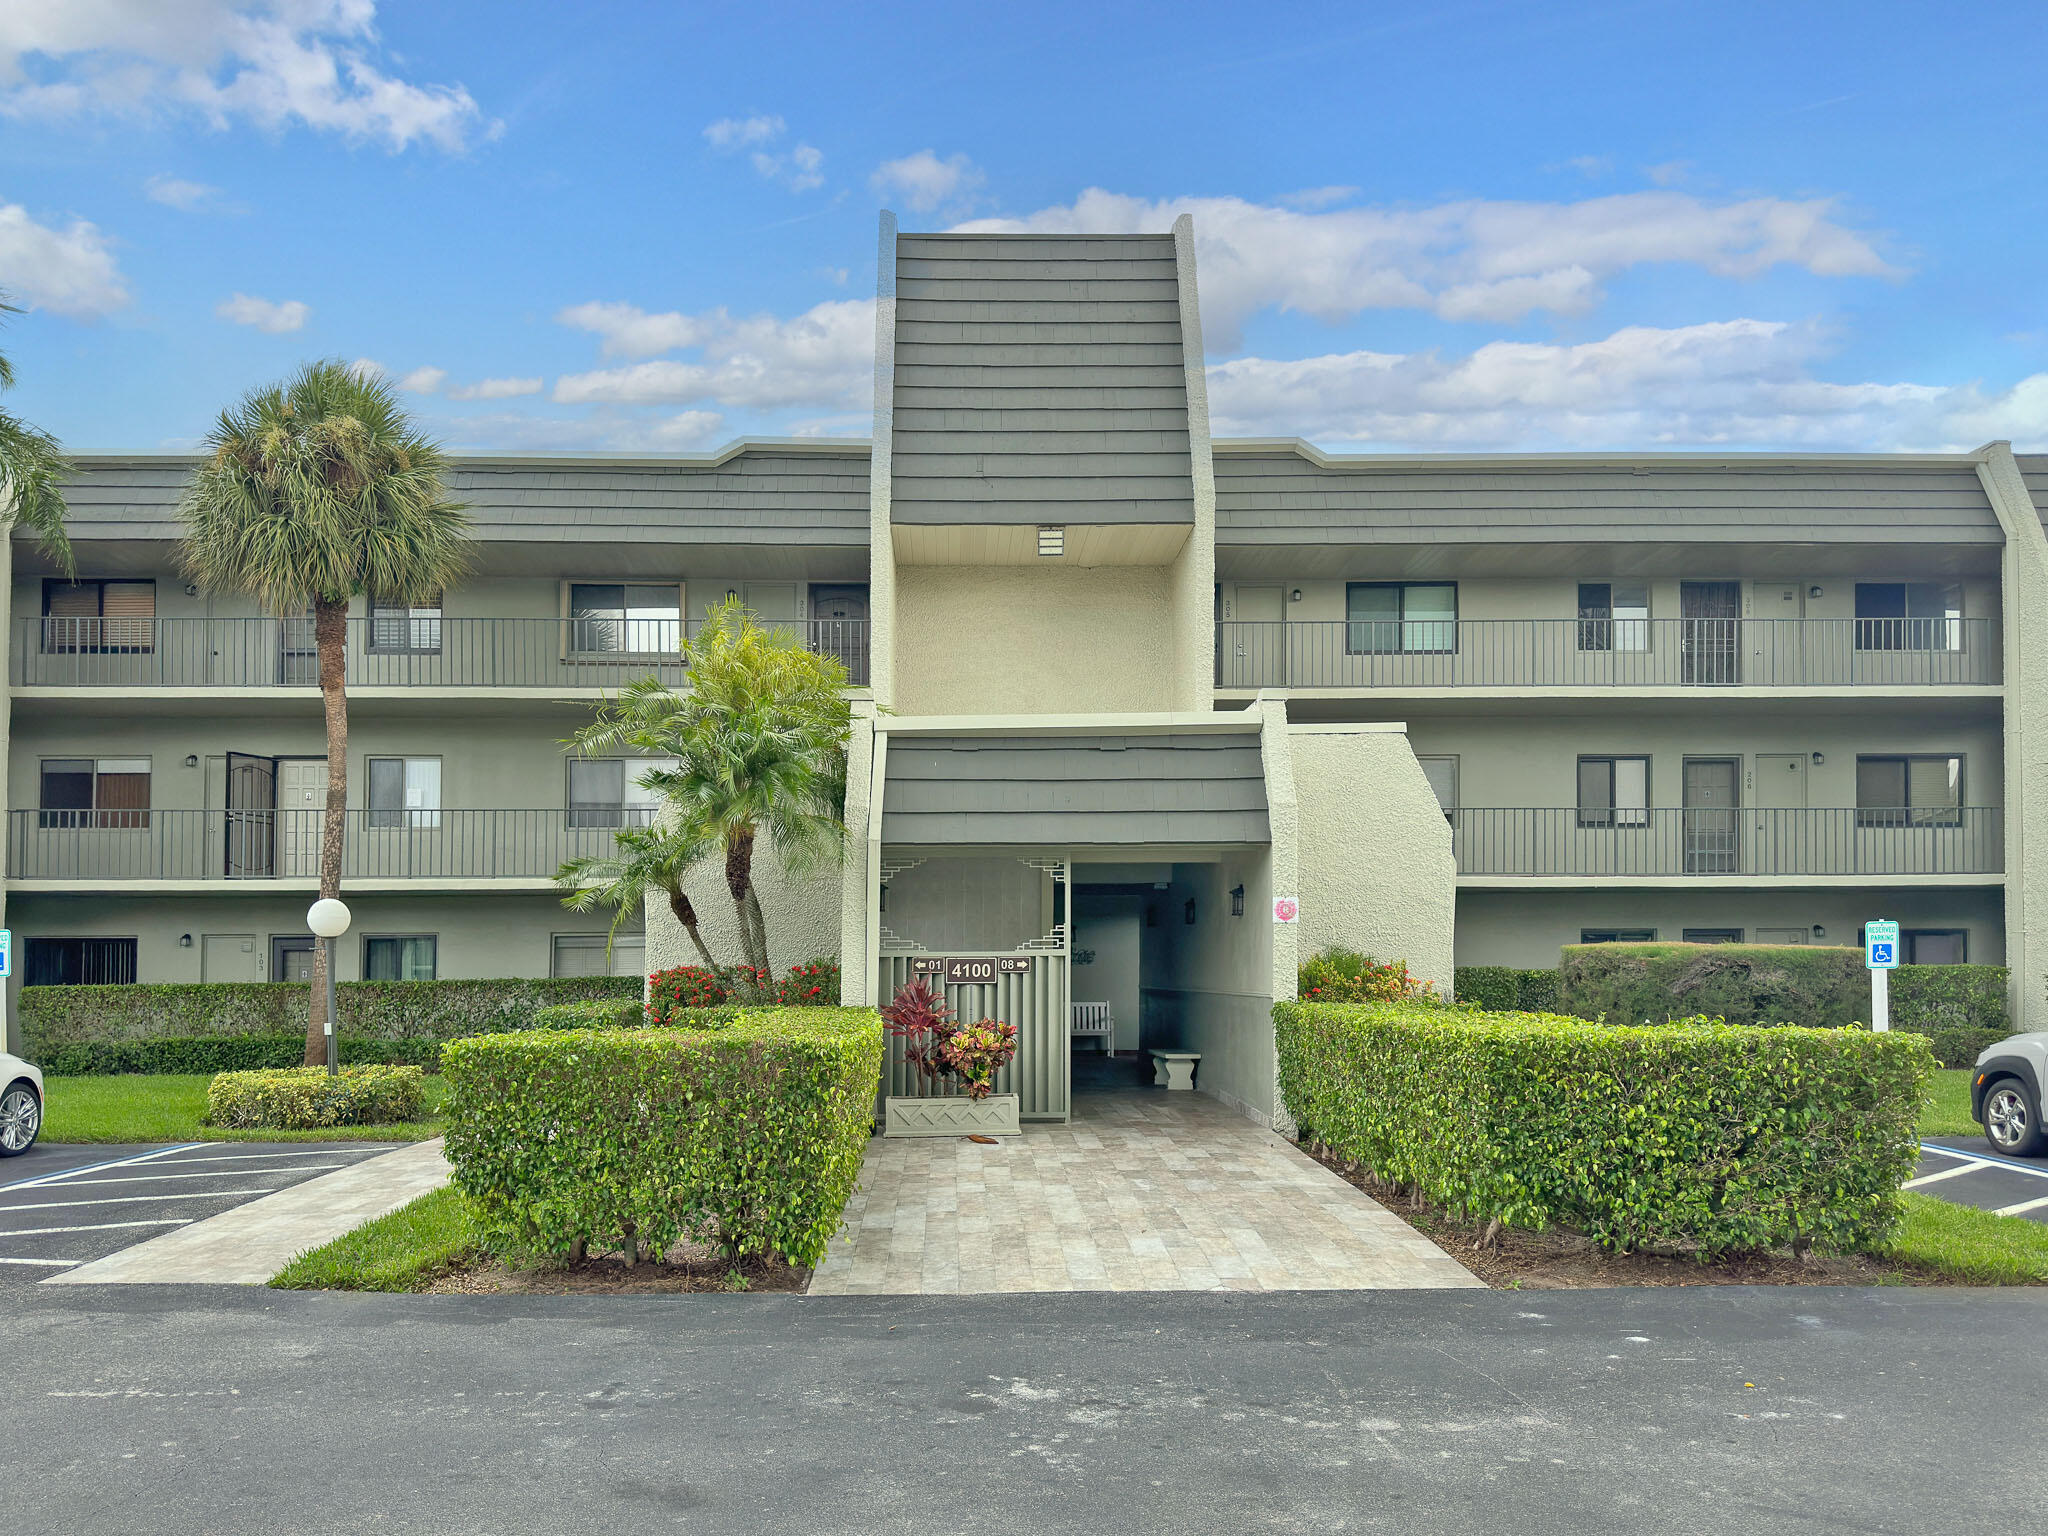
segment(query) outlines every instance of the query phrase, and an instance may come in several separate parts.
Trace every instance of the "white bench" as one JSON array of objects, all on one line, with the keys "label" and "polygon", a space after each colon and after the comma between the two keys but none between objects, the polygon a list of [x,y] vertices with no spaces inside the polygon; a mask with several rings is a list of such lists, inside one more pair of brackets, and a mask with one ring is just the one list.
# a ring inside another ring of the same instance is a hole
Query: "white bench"
[{"label": "white bench", "polygon": [[1155,1085],[1162,1085],[1171,1090],[1192,1090],[1194,1073],[1202,1055],[1197,1052],[1174,1050],[1152,1049],[1149,1053],[1155,1064]]},{"label": "white bench", "polygon": [[1110,1004],[1105,1001],[1077,1001],[1070,1004],[1070,1037],[1074,1039],[1093,1037],[1099,1039],[1103,1053],[1112,1053],[1114,1024]]}]

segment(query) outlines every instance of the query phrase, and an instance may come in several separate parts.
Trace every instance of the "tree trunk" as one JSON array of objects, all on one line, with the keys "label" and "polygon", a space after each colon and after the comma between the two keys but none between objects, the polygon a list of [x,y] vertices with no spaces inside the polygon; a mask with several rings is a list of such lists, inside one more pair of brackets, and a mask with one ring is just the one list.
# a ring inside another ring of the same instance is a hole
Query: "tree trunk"
[{"label": "tree trunk", "polygon": [[688,936],[707,969],[716,971],[717,964],[702,937],[694,907],[687,895],[678,888],[668,891],[669,903],[673,914]]},{"label": "tree trunk", "polygon": [[732,833],[728,839],[725,864],[725,876],[729,894],[733,904],[745,963],[767,976],[767,957],[749,909],[752,892],[751,868],[756,834],[749,828]]},{"label": "tree trunk", "polygon": [[750,879],[746,895],[746,909],[753,941],[759,957],[759,963],[769,985],[773,985],[772,966],[764,917],[758,899],[757,888]]},{"label": "tree trunk", "polygon": [[[346,638],[346,601],[314,598],[314,631],[325,720],[327,755],[327,781],[320,854],[319,895],[323,898],[339,898],[345,835],[348,728],[345,692]],[[305,1065],[317,1067],[326,1063],[325,1000],[329,944],[316,940]]]}]

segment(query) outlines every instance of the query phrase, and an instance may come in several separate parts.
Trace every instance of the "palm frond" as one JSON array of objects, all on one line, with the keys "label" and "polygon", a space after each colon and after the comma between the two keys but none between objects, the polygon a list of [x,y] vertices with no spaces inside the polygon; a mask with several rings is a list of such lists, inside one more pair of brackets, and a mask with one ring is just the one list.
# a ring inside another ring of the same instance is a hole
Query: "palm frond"
[{"label": "palm frond", "polygon": [[[40,547],[67,576],[75,573],[75,558],[64,524],[66,508],[62,487],[74,471],[54,436],[0,410],[0,523],[7,527],[25,527],[37,536]],[[0,353],[0,392],[13,387],[17,379],[11,362]],[[20,308],[0,294],[0,320],[21,313]]]}]

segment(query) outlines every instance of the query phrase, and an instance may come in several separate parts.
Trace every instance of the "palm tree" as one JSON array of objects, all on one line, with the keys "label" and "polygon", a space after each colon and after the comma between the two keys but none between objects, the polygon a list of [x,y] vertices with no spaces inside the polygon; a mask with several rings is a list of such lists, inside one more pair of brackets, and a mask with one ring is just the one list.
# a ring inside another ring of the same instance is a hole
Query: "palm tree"
[{"label": "palm tree", "polygon": [[653,896],[663,896],[707,968],[717,970],[717,963],[703,939],[696,911],[682,884],[689,871],[711,852],[710,845],[692,841],[673,826],[658,825],[620,830],[613,854],[581,857],[562,865],[556,882],[567,891],[562,904],[574,912],[588,912],[604,908],[615,913],[607,938],[607,959],[620,927]]},{"label": "palm tree", "polygon": [[[5,411],[0,411],[0,525],[26,527],[37,535],[43,549],[67,576],[75,570],[73,553],[64,526],[65,504],[60,486],[71,469],[54,437]],[[12,388],[17,381],[10,361],[0,353],[0,392]],[[0,319],[20,313],[20,308],[0,296]]]},{"label": "palm tree", "polygon": [[[222,415],[206,439],[206,461],[194,474],[179,504],[187,529],[178,557],[184,572],[210,588],[246,594],[281,618],[312,611],[326,729],[328,779],[321,841],[319,887],[322,898],[339,896],[347,801],[346,618],[350,598],[365,592],[394,603],[427,604],[466,570],[470,548],[466,510],[445,493],[445,455],[408,416],[387,379],[331,360],[309,363],[287,382],[258,388]],[[323,1017],[326,951],[316,947],[306,1064],[324,1061]]]},{"label": "palm tree", "polygon": [[850,717],[845,666],[835,657],[811,653],[793,631],[760,626],[737,597],[712,608],[696,638],[681,645],[690,686],[679,694],[649,676],[599,706],[596,719],[567,744],[590,756],[628,748],[673,762],[650,767],[639,779],[662,799],[661,823],[688,849],[723,852],[723,877],[735,910],[743,960],[772,982],[769,941],[754,881],[754,860],[764,837],[786,870],[797,874],[837,855],[840,846]]}]

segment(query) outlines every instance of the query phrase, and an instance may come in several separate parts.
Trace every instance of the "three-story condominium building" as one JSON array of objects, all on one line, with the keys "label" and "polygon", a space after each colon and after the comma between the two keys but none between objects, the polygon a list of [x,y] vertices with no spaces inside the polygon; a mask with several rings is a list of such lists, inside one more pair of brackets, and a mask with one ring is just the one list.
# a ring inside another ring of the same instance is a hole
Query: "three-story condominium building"
[{"label": "three-story condominium building", "polygon": [[[665,911],[608,952],[603,921],[561,908],[554,871],[654,813],[634,760],[578,760],[560,746],[603,692],[651,671],[685,687],[678,639],[728,594],[845,662],[858,700],[841,868],[766,884],[777,959],[839,954],[854,999],[950,961],[988,960],[989,981],[956,967],[956,1002],[1026,1026],[1013,1078],[1030,1116],[1066,1113],[1069,1001],[1108,1001],[1118,1049],[1170,1042],[1203,1051],[1202,1086],[1260,1118],[1274,1113],[1268,1009],[1307,950],[1342,940],[1447,983],[1452,964],[1553,965],[1560,944],[1609,939],[1851,943],[1868,917],[1899,919],[1909,961],[2008,963],[2019,1017],[2041,1023],[2048,926],[2048,465],[2000,445],[1942,455],[1327,455],[1300,441],[1209,439],[1191,233],[1117,236],[902,234],[883,216],[873,440],[747,441],[698,459],[465,457],[453,476],[482,546],[473,577],[426,608],[359,601],[348,632],[351,748],[343,978],[630,972],[685,957]],[[309,623],[188,586],[171,559],[188,459],[90,458],[70,491],[79,580],[63,580],[19,538],[9,579],[6,906],[23,983],[288,979],[305,975],[325,767]],[[708,871],[699,906],[724,940],[722,890]]]}]

